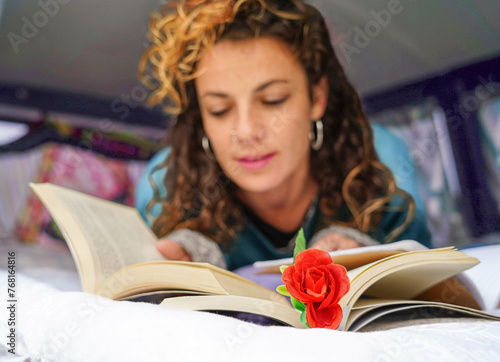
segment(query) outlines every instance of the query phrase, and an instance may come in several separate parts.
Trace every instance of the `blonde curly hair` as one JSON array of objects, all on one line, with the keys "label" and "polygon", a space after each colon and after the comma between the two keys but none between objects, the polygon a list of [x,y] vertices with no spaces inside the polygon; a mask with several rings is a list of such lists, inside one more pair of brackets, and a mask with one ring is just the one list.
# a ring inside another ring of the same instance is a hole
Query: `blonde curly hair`
[{"label": "blonde curly hair", "polygon": [[[250,1],[246,0],[184,0],[186,1],[170,2],[163,8],[161,12],[152,14],[149,27],[152,44],[144,54],[139,63],[139,78],[147,85],[154,90],[147,102],[153,105],[169,100],[164,108],[166,112],[174,116],[178,115],[186,109],[188,103],[185,84],[199,76],[195,71],[196,63],[200,60],[203,50],[210,49],[223,34],[226,24],[233,23],[235,16],[241,12],[248,12],[249,17],[259,18],[265,11],[269,11],[288,19],[298,19],[302,15],[280,11],[271,7],[268,2],[259,0]],[[252,2],[255,8],[260,7],[259,12],[254,15],[250,9],[246,9]]]},{"label": "blonde curly hair", "polygon": [[160,166],[169,168],[163,183],[168,193],[166,198],[161,198],[155,185],[155,196],[148,205],[149,210],[158,201],[162,206],[162,211],[153,224],[153,230],[161,237],[176,229],[189,228],[199,231],[219,242],[230,242],[244,225],[240,202],[234,196],[235,186],[224,174],[220,167],[205,154],[201,146],[201,140],[204,135],[194,82],[197,76],[196,65],[203,55],[203,51],[212,47],[219,41],[226,40],[238,41],[254,37],[270,37],[286,43],[306,71],[310,88],[326,75],[329,86],[328,105],[323,119],[325,136],[323,148],[311,152],[311,172],[319,186],[321,211],[324,217],[321,224],[338,224],[339,210],[345,205],[352,216],[343,224],[367,233],[374,230],[380,221],[384,212],[389,211],[386,204],[399,193],[407,203],[399,211],[407,213],[406,221],[391,232],[385,241],[391,241],[406,228],[412,219],[415,207],[412,198],[397,187],[392,174],[378,159],[374,148],[372,130],[362,109],[358,94],[348,81],[334,51],[325,21],[317,9],[298,0],[185,0],[169,3],[158,13],[152,15],[150,25],[152,45],[144,54],[139,65],[139,77],[154,90],[149,98],[149,104],[161,104],[174,120],[169,129],[171,152],[165,163]]}]

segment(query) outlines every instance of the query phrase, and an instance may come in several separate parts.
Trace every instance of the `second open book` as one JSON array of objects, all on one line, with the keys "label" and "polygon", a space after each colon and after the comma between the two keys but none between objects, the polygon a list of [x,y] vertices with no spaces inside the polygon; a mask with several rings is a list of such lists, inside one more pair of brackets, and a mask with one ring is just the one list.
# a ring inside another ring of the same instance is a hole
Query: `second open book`
[{"label": "second open book", "polygon": [[[164,260],[155,247],[157,238],[144,222],[136,209],[101,199],[52,184],[31,184],[32,189],[44,204],[58,226],[68,244],[79,274],[83,291],[117,300],[124,299],[140,300],[156,298],[165,307],[212,311],[233,311],[262,315],[289,325],[301,328],[299,314],[284,297],[236,274],[204,263],[193,263]],[[451,247],[442,249],[408,251],[392,249],[389,256],[349,271],[351,290],[340,302],[346,319],[343,328],[352,330],[362,328],[373,320],[373,313],[385,315],[423,307],[458,312],[477,317],[495,319],[499,318],[480,311],[480,304],[471,295],[470,290],[451,278],[476,265],[479,261]],[[426,297],[434,302],[415,301],[415,297]],[[449,303],[443,304],[443,295],[447,298]],[[358,252],[359,257],[367,257]]]}]

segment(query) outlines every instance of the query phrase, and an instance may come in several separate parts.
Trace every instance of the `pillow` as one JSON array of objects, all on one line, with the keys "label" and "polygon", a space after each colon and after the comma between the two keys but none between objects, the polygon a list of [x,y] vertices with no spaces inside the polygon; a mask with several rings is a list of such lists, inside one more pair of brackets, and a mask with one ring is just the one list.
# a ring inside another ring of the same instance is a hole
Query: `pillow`
[{"label": "pillow", "polygon": [[[109,158],[90,151],[67,145],[48,145],[43,148],[43,154],[39,171],[33,182],[47,182],[63,186],[101,198],[133,206],[135,184],[139,176],[143,171],[146,161],[131,161]],[[16,233],[20,240],[29,242],[38,241],[52,241],[52,239],[62,239],[49,214],[35,195],[30,193],[25,206],[18,219]]]}]

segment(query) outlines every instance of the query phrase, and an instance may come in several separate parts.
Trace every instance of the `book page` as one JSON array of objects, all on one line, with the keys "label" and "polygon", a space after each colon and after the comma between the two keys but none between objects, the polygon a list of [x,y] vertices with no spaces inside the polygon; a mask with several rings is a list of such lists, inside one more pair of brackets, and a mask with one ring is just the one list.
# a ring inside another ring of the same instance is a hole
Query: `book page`
[{"label": "book page", "polygon": [[453,277],[445,280],[433,286],[414,298],[420,300],[442,302],[466,307],[479,310],[484,310],[484,304],[480,296],[476,291],[474,285],[468,282],[469,280],[463,277],[463,273],[459,273]]},{"label": "book page", "polygon": [[477,289],[484,302],[484,309],[490,311],[500,308],[500,278],[497,277],[500,275],[500,245],[489,245],[463,249],[462,251],[468,255],[478,258],[482,262],[476,267],[464,272],[465,276],[470,279]]},{"label": "book page", "polygon": [[[363,265],[357,268],[349,270],[347,274],[351,282],[351,283],[357,278],[361,276],[367,270],[371,268],[375,267],[379,268],[378,265],[387,261],[391,260],[391,263],[395,263],[394,262],[395,257],[399,257],[408,258],[412,259],[414,257],[408,256],[414,254],[418,255],[421,251],[417,250],[415,251],[408,251],[390,255],[384,258],[375,261],[368,264]],[[439,249],[426,249],[425,253],[433,253],[427,255],[432,255],[431,258],[435,258],[436,252],[450,251],[455,251],[455,247],[447,247]],[[396,259],[396,264],[398,264],[398,259]],[[423,259],[426,259],[425,255]]]},{"label": "book page", "polygon": [[188,290],[205,293],[224,295],[236,295],[262,299],[285,305],[290,306],[288,299],[278,293],[224,269],[205,263],[164,260],[160,261],[135,264],[122,269],[108,278],[99,290],[97,294],[113,299],[130,298],[139,294],[157,291],[174,290]]},{"label": "book page", "polygon": [[478,264],[478,260],[450,247],[446,248],[409,252],[392,256],[357,269],[348,272],[348,276],[351,282],[351,289],[341,300],[340,305],[350,305],[358,299],[363,293],[367,295],[380,298],[403,299],[412,299],[434,285]]},{"label": "book page", "polygon": [[187,296],[170,298],[164,299],[160,306],[177,309],[187,310],[210,311],[230,311],[251,313],[268,317],[280,321],[297,328],[305,329],[307,327],[300,322],[300,312],[290,305],[285,305],[271,301],[251,297],[228,295],[229,296],[212,295],[210,296]]},{"label": "book page", "polygon": [[384,299],[370,299],[362,298],[357,301],[351,311],[346,327],[348,330],[355,331],[360,329],[382,316],[395,314],[404,310],[409,311],[402,320],[403,325],[411,325],[413,320],[429,320],[439,318],[440,320],[446,318],[470,317],[500,321],[500,317],[471,308],[433,301],[402,300]]},{"label": "book page", "polygon": [[[354,265],[357,258],[363,259],[363,254],[366,254],[367,259],[373,259],[373,255],[380,255],[379,259],[394,254],[394,252],[400,252],[422,250],[429,249],[415,240],[402,240],[393,243],[367,246],[356,248],[333,251],[330,253],[335,263],[337,263],[336,259],[341,260],[346,260]],[[279,267],[283,265],[291,265],[293,262],[293,258],[285,258],[281,259],[265,261],[258,261],[253,264],[254,267],[259,268],[275,268],[272,270],[279,270]]]},{"label": "book page", "polygon": [[69,245],[82,280],[83,291],[92,292],[108,277],[125,266],[147,261],[164,259],[156,249],[156,237],[142,219],[136,209],[94,197],[59,186],[48,184],[31,184],[32,188],[47,208],[64,235]]}]

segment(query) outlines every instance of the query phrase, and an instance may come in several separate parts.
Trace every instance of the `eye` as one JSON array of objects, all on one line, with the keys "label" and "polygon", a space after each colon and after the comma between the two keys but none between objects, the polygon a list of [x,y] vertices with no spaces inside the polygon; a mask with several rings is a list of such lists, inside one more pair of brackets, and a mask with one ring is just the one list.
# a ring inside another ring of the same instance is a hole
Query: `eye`
[{"label": "eye", "polygon": [[266,105],[273,106],[279,105],[285,102],[288,98],[288,96],[286,96],[279,99],[273,100],[265,100],[262,102]]},{"label": "eye", "polygon": [[221,117],[227,113],[228,113],[229,109],[224,109],[226,110],[216,111],[212,111],[214,112],[210,111],[209,114],[212,116],[217,117]]}]

